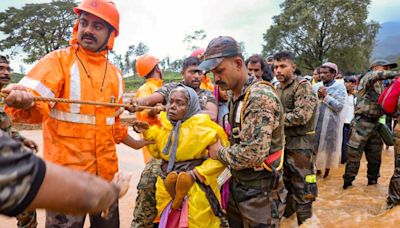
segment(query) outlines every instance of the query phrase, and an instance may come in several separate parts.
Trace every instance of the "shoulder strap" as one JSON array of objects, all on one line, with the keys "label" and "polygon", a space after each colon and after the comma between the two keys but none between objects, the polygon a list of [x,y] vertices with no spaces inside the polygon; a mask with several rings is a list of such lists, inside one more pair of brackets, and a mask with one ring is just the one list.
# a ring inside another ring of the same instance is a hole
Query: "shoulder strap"
[{"label": "shoulder strap", "polygon": [[242,102],[243,102],[243,104],[240,111],[240,125],[241,129],[242,129],[244,113],[245,111],[246,105],[245,105],[251,92],[251,87],[256,85],[261,84],[266,85],[272,88],[275,94],[276,94],[276,90],[272,83],[265,81],[258,81],[248,87],[246,90],[244,98]]}]

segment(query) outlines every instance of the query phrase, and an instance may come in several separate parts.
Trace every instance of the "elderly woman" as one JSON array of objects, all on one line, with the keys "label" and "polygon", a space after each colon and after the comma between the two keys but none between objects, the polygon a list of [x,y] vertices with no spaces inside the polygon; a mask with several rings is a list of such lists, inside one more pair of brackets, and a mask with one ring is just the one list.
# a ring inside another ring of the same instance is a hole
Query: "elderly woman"
[{"label": "elderly woman", "polygon": [[200,107],[197,95],[194,90],[181,84],[175,89],[171,91],[167,107],[167,112],[160,113],[162,126],[153,126],[144,133],[145,138],[153,140],[157,143],[149,147],[150,151],[155,158],[162,158],[163,162],[162,167],[162,174],[158,178],[156,185],[156,196],[158,215],[162,215],[160,225],[161,226],[165,217],[170,213],[176,211],[181,211],[181,220],[186,218],[189,227],[219,227],[220,223],[219,217],[222,215],[220,204],[220,196],[217,182],[217,178],[224,169],[224,165],[217,161],[208,158],[207,146],[216,142],[218,138],[227,146],[228,140],[224,131],[217,123],[213,122],[207,114],[200,114]]}]

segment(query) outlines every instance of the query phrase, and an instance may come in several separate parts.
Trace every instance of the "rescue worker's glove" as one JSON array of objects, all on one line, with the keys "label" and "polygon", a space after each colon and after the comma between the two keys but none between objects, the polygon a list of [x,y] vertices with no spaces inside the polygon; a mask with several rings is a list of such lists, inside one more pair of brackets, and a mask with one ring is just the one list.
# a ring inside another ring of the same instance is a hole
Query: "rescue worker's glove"
[{"label": "rescue worker's glove", "polygon": [[136,133],[142,133],[147,130],[149,129],[149,124],[147,122],[139,121],[134,121],[132,125],[133,129]]}]

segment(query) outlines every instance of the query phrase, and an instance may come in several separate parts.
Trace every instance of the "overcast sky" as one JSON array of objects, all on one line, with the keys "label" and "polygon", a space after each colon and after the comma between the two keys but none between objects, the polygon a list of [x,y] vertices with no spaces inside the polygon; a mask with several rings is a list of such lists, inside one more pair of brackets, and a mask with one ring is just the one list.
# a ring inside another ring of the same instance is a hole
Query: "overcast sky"
[{"label": "overcast sky", "polygon": [[[212,38],[221,35],[230,35],[239,41],[243,41],[247,54],[261,53],[263,41],[262,36],[272,23],[272,17],[280,13],[279,4],[284,0],[160,0],[114,0],[120,13],[120,34],[115,43],[115,49],[117,53],[123,54],[129,45],[136,44],[141,41],[148,45],[151,53],[161,58],[169,56],[173,59],[181,58],[190,54],[186,45],[182,42],[186,34],[192,34],[195,30],[204,29],[207,35],[205,41],[197,45],[205,47]],[[377,21],[381,23],[389,21],[400,21],[400,0],[372,0],[369,8],[370,12],[369,19]],[[11,6],[20,7],[27,3],[49,2],[49,0],[0,0],[0,12]],[[13,60],[12,67],[18,72],[21,62],[18,58]]]}]

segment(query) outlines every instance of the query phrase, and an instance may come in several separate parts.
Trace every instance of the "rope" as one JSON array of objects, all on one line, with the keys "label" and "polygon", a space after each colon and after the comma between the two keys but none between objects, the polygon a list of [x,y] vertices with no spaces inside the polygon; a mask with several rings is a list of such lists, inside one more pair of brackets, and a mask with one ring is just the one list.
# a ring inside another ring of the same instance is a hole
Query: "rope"
[{"label": "rope", "polygon": [[[60,98],[50,98],[38,96],[34,96],[33,99],[35,101],[47,102],[64,103],[82,104],[89,105],[105,106],[110,107],[120,107],[127,108],[132,106],[131,104],[127,104],[111,103],[105,102],[89,101],[75,100]],[[144,106],[136,106],[137,108],[144,109],[149,109],[153,110],[157,109],[156,107]],[[0,97],[6,98],[9,95],[6,93],[0,92]]]}]

